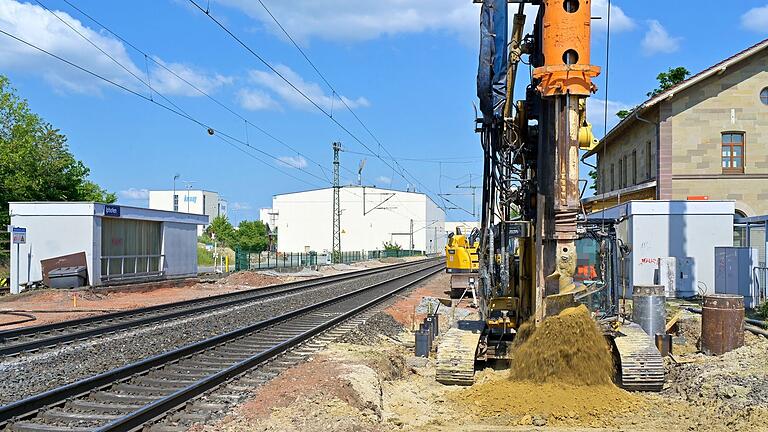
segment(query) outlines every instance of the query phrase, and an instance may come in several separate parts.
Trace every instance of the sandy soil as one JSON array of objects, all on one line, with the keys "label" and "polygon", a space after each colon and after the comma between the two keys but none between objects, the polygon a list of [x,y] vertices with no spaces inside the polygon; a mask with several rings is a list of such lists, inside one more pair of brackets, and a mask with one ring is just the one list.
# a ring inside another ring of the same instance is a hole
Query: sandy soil
[{"label": "sandy soil", "polygon": [[[737,430],[768,431],[768,385],[768,339],[749,336],[745,347],[721,357],[707,357],[695,352],[699,329],[695,317],[686,317],[681,323],[680,346],[675,346],[677,363],[668,361],[668,385],[660,394],[629,393],[612,385],[576,386],[559,383],[535,384],[510,380],[509,370],[478,370],[476,384],[471,387],[444,386],[435,381],[434,360],[413,357],[413,335],[406,330],[397,338],[382,337],[374,344],[367,337],[363,345],[334,344],[307,363],[294,367],[257,391],[253,400],[241,406],[215,424],[202,428],[206,431],[441,431],[641,431],[678,430],[719,432]],[[408,329],[414,321],[414,313],[423,297],[445,297],[449,278],[441,273],[385,311]]]}]

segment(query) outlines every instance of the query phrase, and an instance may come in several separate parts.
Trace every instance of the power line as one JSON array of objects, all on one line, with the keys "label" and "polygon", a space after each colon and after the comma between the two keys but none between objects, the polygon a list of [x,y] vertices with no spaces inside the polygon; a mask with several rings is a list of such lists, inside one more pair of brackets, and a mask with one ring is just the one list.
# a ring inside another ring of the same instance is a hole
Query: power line
[{"label": "power line", "polygon": [[[304,154],[300,151],[248,119],[232,108],[185,78],[147,52],[141,49],[131,42],[74,4],[69,0],[63,0],[66,4],[122,42],[144,56],[145,60],[149,60],[175,77],[186,84],[199,93],[244,122],[246,126],[246,135],[248,126],[252,127],[270,139],[294,152],[319,167],[326,179],[329,184],[332,181],[327,176],[326,169],[323,165]],[[70,25],[53,12],[40,3],[40,0],[35,0],[43,7],[55,15],[69,26]],[[344,167],[343,168],[353,174],[354,172]],[[143,80],[139,80],[146,85]]]},{"label": "power line", "polygon": [[[383,149],[390,158],[401,171],[400,175],[408,182],[402,172],[409,174],[414,180],[426,190],[429,191],[415,176],[402,167],[378,138],[347,103],[336,89],[322,73],[305,52],[265,4],[262,0],[258,0],[260,4],[304,58],[308,62],[318,75],[332,91],[334,95],[339,95],[339,99],[346,108],[373,139],[377,142],[379,149]],[[380,158],[377,153],[376,157]]]},{"label": "power line", "polygon": [[[376,153],[356,135],[339,121],[330,113],[321,106],[274,67],[248,45],[219,20],[211,14],[209,10],[205,9],[194,0],[189,0],[189,2],[202,12],[247,51],[250,53],[276,75],[286,83],[352,138],[370,152]],[[416,183],[421,185],[428,192],[432,191],[422,184],[416,177],[409,173],[394,160],[395,165],[400,168],[399,175],[407,181],[411,181],[406,177],[404,173],[408,173]],[[348,106],[342,97],[338,97],[347,108],[370,133],[370,131],[353,111]],[[394,167],[378,155],[375,156],[386,165],[394,170]],[[391,155],[385,147],[372,135],[382,149],[391,157]]]},{"label": "power line", "polygon": [[[34,49],[54,58],[68,65],[125,91],[146,101],[163,108],[172,113],[204,128],[212,135],[217,134],[246,146],[275,160],[280,162],[280,159],[237,138],[223,131],[215,129],[181,110],[163,104],[154,99],[140,93],[75,63],[42,48],[0,28],[0,33]],[[291,177],[296,178],[290,174],[268,163],[271,168]],[[324,181],[321,177],[297,167],[299,169],[307,174]]]}]

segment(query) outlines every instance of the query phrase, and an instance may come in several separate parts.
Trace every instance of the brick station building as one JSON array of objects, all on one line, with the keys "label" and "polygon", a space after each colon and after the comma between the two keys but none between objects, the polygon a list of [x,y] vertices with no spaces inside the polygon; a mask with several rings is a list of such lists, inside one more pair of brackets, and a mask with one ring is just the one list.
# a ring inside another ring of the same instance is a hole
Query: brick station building
[{"label": "brick station building", "polygon": [[593,211],[632,200],[656,199],[669,200],[702,199],[735,201],[737,214],[744,216],[768,214],[768,39],[759,43],[693,76],[672,88],[644,102],[609,132],[588,155],[597,154],[597,193],[583,200],[585,209]]}]

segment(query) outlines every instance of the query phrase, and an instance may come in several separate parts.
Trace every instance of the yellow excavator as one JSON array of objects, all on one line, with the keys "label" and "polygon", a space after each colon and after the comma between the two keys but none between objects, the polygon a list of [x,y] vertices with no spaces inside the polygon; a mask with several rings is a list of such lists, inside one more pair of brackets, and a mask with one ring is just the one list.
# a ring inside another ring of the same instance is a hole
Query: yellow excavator
[{"label": "yellow excavator", "polygon": [[[612,222],[588,220],[580,203],[579,150],[587,150],[598,144],[586,119],[586,99],[598,89],[591,80],[599,74],[600,68],[590,64],[591,0],[515,0],[519,10],[512,17],[512,30],[508,32],[510,0],[472,0],[481,5],[481,39],[477,85],[481,116],[475,120],[484,156],[480,229],[478,233],[477,295],[479,319],[460,321],[440,337],[437,354],[436,379],[445,384],[472,385],[476,360],[509,360],[508,350],[520,325],[528,321],[536,324],[568,307],[584,302],[606,323],[605,330],[614,350],[618,384],[632,390],[661,390],[664,378],[662,357],[637,324],[607,325],[625,320],[619,317],[617,259],[620,253]],[[515,101],[515,79],[520,61],[527,65],[523,74],[530,80],[522,100]],[[532,33],[524,36],[526,2],[538,6]],[[591,256],[597,257],[598,263],[588,263],[578,259],[577,247],[588,243],[596,247]],[[595,280],[578,281],[577,267],[596,270],[587,274]]]},{"label": "yellow excavator", "polygon": [[446,272],[451,275],[450,281],[451,295],[451,299],[460,299],[467,293],[471,293],[474,299],[475,296],[474,289],[478,279],[479,257],[478,259],[479,236],[479,231],[476,227],[471,231],[469,237],[463,234],[460,227],[457,227],[455,233],[448,234],[448,240],[445,248],[446,262]]}]

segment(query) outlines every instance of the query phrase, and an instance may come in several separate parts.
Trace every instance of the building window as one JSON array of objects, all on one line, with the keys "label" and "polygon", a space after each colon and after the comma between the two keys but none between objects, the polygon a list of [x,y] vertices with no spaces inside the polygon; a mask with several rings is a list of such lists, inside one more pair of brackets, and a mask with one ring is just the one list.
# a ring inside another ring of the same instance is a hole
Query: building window
[{"label": "building window", "polygon": [[646,144],[646,163],[645,176],[646,180],[650,180],[651,176],[651,167],[653,163],[652,154],[651,155],[652,150],[651,143],[649,140]]},{"label": "building window", "polygon": [[768,87],[765,87],[760,93],[760,99],[763,104],[768,105]]},{"label": "building window", "polygon": [[623,164],[623,161],[620,157],[619,162],[618,171],[618,175],[617,188],[620,189],[624,186],[622,186],[623,178],[623,172],[625,168]]},{"label": "building window", "polygon": [[722,149],[721,156],[723,173],[744,173],[744,132],[726,132],[722,134]]},{"label": "building window", "polygon": [[611,164],[610,167],[610,181],[611,181],[610,185],[610,189],[611,191],[615,189],[615,177],[614,164]]},{"label": "building window", "polygon": [[632,185],[636,185],[637,183],[637,151],[633,149],[632,156]]},{"label": "building window", "polygon": [[174,212],[178,212],[179,206],[179,196],[176,194],[174,194],[173,197],[173,210]]},{"label": "building window", "polygon": [[624,155],[624,168],[623,187],[627,188],[626,187],[628,186],[629,172],[628,155]]}]

